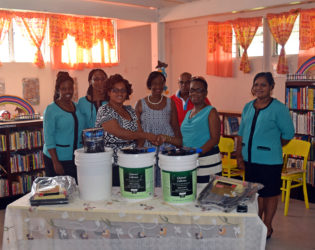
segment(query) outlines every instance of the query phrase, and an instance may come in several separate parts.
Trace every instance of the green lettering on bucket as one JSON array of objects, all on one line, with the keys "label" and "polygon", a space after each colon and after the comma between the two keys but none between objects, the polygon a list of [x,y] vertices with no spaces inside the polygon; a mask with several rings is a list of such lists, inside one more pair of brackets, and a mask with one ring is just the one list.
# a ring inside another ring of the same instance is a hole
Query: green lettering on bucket
[{"label": "green lettering on bucket", "polygon": [[127,168],[119,166],[120,188],[122,197],[130,199],[143,199],[148,198],[153,195],[154,184],[153,181],[153,166],[146,167],[142,168]]},{"label": "green lettering on bucket", "polygon": [[197,179],[196,174],[196,169],[192,170],[179,172],[173,172],[162,170],[162,181],[163,197],[166,202],[175,203],[180,203],[193,202],[196,198]]}]

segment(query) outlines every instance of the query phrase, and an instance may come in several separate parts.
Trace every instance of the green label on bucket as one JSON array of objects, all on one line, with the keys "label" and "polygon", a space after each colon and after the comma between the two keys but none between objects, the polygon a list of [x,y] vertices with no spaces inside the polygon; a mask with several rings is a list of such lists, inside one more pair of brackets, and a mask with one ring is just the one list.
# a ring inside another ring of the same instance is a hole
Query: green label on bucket
[{"label": "green label on bucket", "polygon": [[172,196],[176,196],[185,197],[186,195],[190,195],[193,193],[192,176],[192,171],[187,171],[183,172],[176,172],[170,173],[171,193]]},{"label": "green label on bucket", "polygon": [[191,202],[195,200],[196,196],[196,170],[178,172],[174,172],[166,171],[162,170],[162,181],[163,197],[165,201],[172,203],[180,203]]},{"label": "green label on bucket", "polygon": [[124,190],[128,192],[131,192],[135,194],[138,192],[142,192],[145,191],[145,169],[131,169],[125,168],[124,171],[123,175],[124,181]]},{"label": "green label on bucket", "polygon": [[153,195],[153,166],[142,168],[125,168],[120,166],[119,169],[120,183],[120,187],[122,196],[126,198],[137,199],[144,199],[149,197]]}]

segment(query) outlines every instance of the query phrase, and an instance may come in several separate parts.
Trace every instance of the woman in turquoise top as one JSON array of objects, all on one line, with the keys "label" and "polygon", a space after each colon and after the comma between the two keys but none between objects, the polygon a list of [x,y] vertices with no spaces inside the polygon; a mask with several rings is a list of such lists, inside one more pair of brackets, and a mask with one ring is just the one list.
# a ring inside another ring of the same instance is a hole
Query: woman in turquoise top
[{"label": "woman in turquoise top", "polygon": [[87,91],[87,95],[79,99],[78,104],[78,108],[83,115],[85,119],[88,128],[96,127],[95,126],[96,115],[100,106],[109,103],[105,101],[106,87],[107,74],[101,69],[94,69],[90,71],[88,77],[89,87]]},{"label": "woman in turquoise top", "polygon": [[181,126],[181,131],[183,139],[183,146],[197,148],[201,148],[202,150],[199,157],[199,165],[197,171],[197,182],[201,183],[205,183],[209,182],[210,174],[220,174],[222,171],[221,159],[218,145],[220,137],[220,120],[217,112],[215,108],[205,103],[205,99],[207,95],[207,81],[202,77],[193,77],[191,81],[189,93],[189,97],[194,106],[194,108],[186,114],[185,118]]},{"label": "woman in turquoise top", "polygon": [[46,175],[48,176],[65,175],[69,175],[77,179],[76,168],[74,161],[74,150],[78,148],[82,147],[81,135],[82,131],[85,127],[85,122],[83,117],[77,108],[77,105],[72,100],[74,90],[73,86],[74,82],[67,72],[58,72],[55,88],[54,102],[48,105],[44,112],[44,119],[43,123],[44,135],[44,141],[45,141],[43,149]]},{"label": "woman in turquoise top", "polygon": [[271,94],[275,84],[274,80],[270,72],[261,72],[256,75],[253,81],[252,92],[256,99],[246,104],[242,113],[242,118],[238,134],[237,147],[237,158],[238,166],[245,169],[245,177],[246,181],[262,183],[265,187],[258,191],[259,195],[258,199],[259,211],[259,215],[268,229],[267,238],[270,238],[273,232],[272,225],[273,218],[277,209],[278,199],[280,192],[282,164],[283,164],[282,153],[282,146],[288,143],[294,137],[294,127],[290,116],[289,111],[285,105],[277,100],[271,97]]}]

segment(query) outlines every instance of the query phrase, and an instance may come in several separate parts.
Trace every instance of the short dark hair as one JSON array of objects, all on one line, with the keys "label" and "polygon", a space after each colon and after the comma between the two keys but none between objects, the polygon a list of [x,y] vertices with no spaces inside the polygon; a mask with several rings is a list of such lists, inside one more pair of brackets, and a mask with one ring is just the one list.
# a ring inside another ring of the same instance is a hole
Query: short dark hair
[{"label": "short dark hair", "polygon": [[184,72],[182,73],[181,73],[179,78],[184,77],[182,76],[186,76],[190,78],[191,79],[192,78],[192,74],[188,72]]},{"label": "short dark hair", "polygon": [[57,77],[55,85],[54,100],[55,102],[60,96],[59,92],[60,86],[61,84],[66,81],[70,81],[73,85],[74,83],[74,79],[70,76],[68,72],[60,71],[57,73]]},{"label": "short dark hair", "polygon": [[204,88],[207,90],[208,86],[207,82],[204,77],[200,76],[195,76],[191,78],[191,82],[194,81],[196,81],[202,83]]},{"label": "short dark hair", "polygon": [[[275,82],[271,72],[261,72],[256,74],[253,80],[253,84],[252,86],[254,86],[256,80],[261,77],[264,77],[268,83],[272,88],[273,89],[275,85]],[[253,91],[253,87],[252,87],[251,91],[254,96]]]},{"label": "short dark hair", "polygon": [[112,90],[113,89],[115,84],[121,82],[124,84],[127,90],[127,93],[126,100],[129,100],[129,96],[131,95],[133,91],[132,88],[132,84],[130,84],[128,80],[124,79],[120,74],[114,74],[109,77],[106,82],[107,87],[106,96],[106,100],[109,101],[109,97],[108,92]]},{"label": "short dark hair", "polygon": [[150,73],[147,80],[147,88],[150,89],[151,89],[152,81],[159,76],[162,76],[164,83],[166,82],[166,78],[162,72],[156,71],[154,71]]}]

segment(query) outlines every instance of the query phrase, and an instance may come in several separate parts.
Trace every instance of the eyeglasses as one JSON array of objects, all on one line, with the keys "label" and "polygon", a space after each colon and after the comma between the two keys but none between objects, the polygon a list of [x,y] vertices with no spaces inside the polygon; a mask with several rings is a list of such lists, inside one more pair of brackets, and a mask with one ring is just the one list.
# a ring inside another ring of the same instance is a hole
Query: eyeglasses
[{"label": "eyeglasses", "polygon": [[185,85],[188,84],[186,85],[190,84],[191,81],[190,80],[184,81],[181,80],[178,82],[182,85]]},{"label": "eyeglasses", "polygon": [[98,81],[105,81],[108,79],[104,78],[93,78],[92,80],[93,82]]},{"label": "eyeglasses", "polygon": [[189,93],[195,93],[200,94],[206,91],[205,90],[204,88],[200,88],[194,89],[195,88],[190,88]]},{"label": "eyeglasses", "polygon": [[117,94],[118,93],[122,93],[123,94],[127,93],[127,89],[123,88],[122,89],[114,88],[110,90],[112,91],[112,92]]}]

